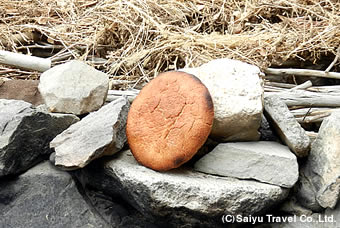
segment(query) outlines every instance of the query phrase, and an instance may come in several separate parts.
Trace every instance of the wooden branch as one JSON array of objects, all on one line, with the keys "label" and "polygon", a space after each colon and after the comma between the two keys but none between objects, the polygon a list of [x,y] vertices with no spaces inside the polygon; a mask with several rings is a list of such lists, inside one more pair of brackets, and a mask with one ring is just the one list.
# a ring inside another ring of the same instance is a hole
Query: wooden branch
[{"label": "wooden branch", "polygon": [[322,122],[324,119],[325,118],[332,114],[330,113],[324,113],[319,115],[307,117],[299,117],[295,119],[300,123],[311,123]]},{"label": "wooden branch", "polygon": [[41,72],[43,72],[47,70],[51,67],[51,61],[50,59],[46,59],[33,56],[26,55],[0,50],[0,64],[3,64],[12,66],[24,69],[33,70]]},{"label": "wooden branch", "polygon": [[316,86],[306,89],[309,91],[325,93],[340,93],[340,85],[334,85],[332,86]]},{"label": "wooden branch", "polygon": [[[340,93],[340,85],[334,85],[330,86],[313,86],[305,89],[308,91],[326,93],[334,93],[332,92]],[[296,85],[287,83],[272,82],[266,81],[264,87],[269,89],[279,91],[277,90],[283,91],[287,91],[287,89],[291,89],[295,87],[296,87]]]},{"label": "wooden branch", "polygon": [[283,88],[271,86],[265,85],[264,87],[264,91],[267,92],[281,92],[286,91],[288,90]]},{"label": "wooden branch", "polygon": [[267,81],[266,80],[265,85],[276,87],[288,89],[294,88],[296,85],[287,83],[273,82]]},{"label": "wooden branch", "polygon": [[295,106],[316,107],[340,107],[340,93],[333,93],[329,94],[325,93],[321,93],[299,90],[294,90],[296,91],[282,92],[265,92],[265,96],[270,96],[268,95],[276,94],[281,97],[281,98],[287,105],[288,106]]},{"label": "wooden branch", "polygon": [[303,108],[291,110],[289,111],[296,117],[300,117],[311,116],[320,115],[320,114],[333,112],[335,110],[340,110],[336,108],[319,107],[315,107],[317,108]]},{"label": "wooden branch", "polygon": [[313,86],[311,81],[307,81],[299,85],[290,84],[282,83],[266,82],[264,88],[266,93],[267,92],[273,92],[288,91],[292,91],[300,89],[301,90],[305,90]]},{"label": "wooden branch", "polygon": [[309,80],[305,82],[290,89],[290,91],[297,90],[299,89],[302,90],[312,87],[312,82]]},{"label": "wooden branch", "polygon": [[267,68],[264,72],[267,74],[273,75],[277,75],[282,76],[286,75],[305,76],[321,77],[326,78],[340,79],[340,73],[334,72],[328,72],[316,70],[302,69],[296,69],[290,68],[292,69],[285,69]]},{"label": "wooden branch", "polygon": [[300,124],[301,123],[308,123],[321,122],[333,112],[337,110],[340,110],[340,108],[332,108],[334,109],[326,108],[303,108],[301,109],[291,110],[291,112]]}]

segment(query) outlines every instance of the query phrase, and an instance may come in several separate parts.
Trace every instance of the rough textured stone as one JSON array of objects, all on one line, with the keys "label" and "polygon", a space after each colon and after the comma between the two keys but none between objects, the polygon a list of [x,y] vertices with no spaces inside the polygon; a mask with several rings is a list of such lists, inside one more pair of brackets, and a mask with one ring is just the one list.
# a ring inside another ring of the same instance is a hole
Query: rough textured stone
[{"label": "rough textured stone", "polygon": [[266,96],[264,99],[264,103],[265,115],[267,119],[273,126],[279,136],[284,143],[299,157],[303,157],[307,156],[310,149],[310,143],[311,145],[310,139],[304,130],[290,112],[287,106],[279,97],[275,96]]},{"label": "rough textured stone", "polygon": [[107,193],[113,195],[120,195],[151,221],[157,221],[172,227],[217,227],[221,222],[222,214],[239,214],[246,215],[260,213],[283,200],[288,194],[288,190],[277,186],[246,180],[239,180],[234,178],[222,177],[218,177],[193,171],[187,167],[183,167],[163,173],[157,172],[138,164],[129,150],[114,155],[111,159],[101,159],[78,171],[83,183],[90,185]]},{"label": "rough textured stone", "polygon": [[221,143],[212,151],[196,162],[194,167],[196,171],[223,176],[227,176],[245,179],[254,179],[263,182],[290,188],[295,184],[298,179],[298,165],[296,156],[289,151],[288,147],[276,142],[248,142],[226,143]]},{"label": "rough textured stone", "polygon": [[106,155],[111,155],[122,149],[126,141],[126,134],[125,132],[127,115],[130,105],[126,98],[122,97],[104,106],[99,110],[90,114],[82,119],[81,121],[73,125],[52,140],[49,147],[54,148],[56,153],[55,158],[55,165],[67,170],[81,168],[87,165],[88,163],[97,158]]},{"label": "rough textured stone", "polygon": [[72,124],[78,121],[80,119],[73,115],[58,114],[52,115],[32,108],[32,105],[24,101],[0,99],[0,177],[6,175],[19,173],[26,170],[47,156],[52,152],[49,147],[49,142],[56,136]]},{"label": "rough textured stone", "polygon": [[9,99],[22,100],[30,103],[36,106],[44,103],[44,102],[39,92],[38,87],[39,81],[33,80],[7,80],[9,81],[4,81],[2,86],[0,82],[0,99]]},{"label": "rough textured stone", "polygon": [[193,74],[203,82],[211,94],[214,105],[215,117],[213,126],[211,136],[221,141],[243,141],[258,140],[260,136],[257,130],[260,126],[263,107],[262,103],[263,91],[262,82],[259,76],[260,72],[259,68],[240,61],[228,59],[217,59],[204,64],[197,68],[190,68],[180,69],[182,71]]},{"label": "rough textured stone", "polygon": [[103,105],[107,95],[109,83],[109,79],[106,74],[95,69],[83,62],[74,60],[67,63],[56,66],[44,72],[40,78],[39,90],[46,104],[51,112],[55,112],[70,113],[78,115],[94,111],[99,109]]},{"label": "rough textured stone", "polygon": [[311,171],[310,169],[306,169],[303,164],[300,170],[298,183],[296,185],[295,190],[296,198],[298,199],[299,203],[305,207],[310,209],[315,212],[319,212],[323,210],[323,209],[319,204],[316,199],[317,190],[316,186],[314,186],[308,177],[312,177],[314,175]]},{"label": "rough textured stone", "polygon": [[273,224],[270,226],[273,228],[339,228],[340,214],[340,204],[338,204],[338,205],[334,210],[330,209],[328,209],[321,213],[315,213],[311,215],[307,215],[295,216],[293,218],[293,222],[289,222],[278,224],[279,223]]},{"label": "rough textured stone", "polygon": [[287,199],[286,199],[279,209],[280,212],[287,214],[300,216],[303,215],[312,215],[313,213],[313,211],[306,208],[302,206],[297,201],[296,197],[293,195],[292,195]]},{"label": "rough textured stone", "polygon": [[301,170],[301,176],[303,176],[298,193],[301,203],[305,205],[306,207],[315,206],[315,202],[324,208],[334,208],[339,200],[340,182],[340,116],[340,112],[338,111],[333,113],[322,122],[317,139],[313,142],[311,152],[306,163]]},{"label": "rough textured stone", "polygon": [[112,228],[162,228],[158,226],[149,221],[149,220],[130,205],[129,205],[123,200],[117,196],[113,196],[107,195],[101,191],[91,188],[83,187],[83,193],[88,199],[88,203],[92,205],[105,221],[110,224]]},{"label": "rough textured stone", "polygon": [[105,222],[85,200],[82,195],[78,192],[77,187],[70,174],[58,170],[46,161],[36,166],[13,180],[9,180],[0,182],[0,227],[8,228],[47,227],[88,227],[109,228],[111,226]]}]

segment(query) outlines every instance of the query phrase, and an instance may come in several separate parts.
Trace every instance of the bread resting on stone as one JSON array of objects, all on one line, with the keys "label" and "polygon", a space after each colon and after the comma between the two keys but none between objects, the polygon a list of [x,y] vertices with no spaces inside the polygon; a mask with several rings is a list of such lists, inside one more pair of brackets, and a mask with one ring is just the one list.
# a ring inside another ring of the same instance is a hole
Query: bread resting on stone
[{"label": "bread resting on stone", "polygon": [[173,71],[160,74],[143,88],[132,104],[128,116],[126,132],[129,145],[132,152],[137,161],[145,166],[158,171],[164,171],[179,167],[192,158],[201,146],[203,145],[210,133],[214,117],[214,109],[212,99],[208,90],[201,82],[198,78],[190,74],[182,72]]}]

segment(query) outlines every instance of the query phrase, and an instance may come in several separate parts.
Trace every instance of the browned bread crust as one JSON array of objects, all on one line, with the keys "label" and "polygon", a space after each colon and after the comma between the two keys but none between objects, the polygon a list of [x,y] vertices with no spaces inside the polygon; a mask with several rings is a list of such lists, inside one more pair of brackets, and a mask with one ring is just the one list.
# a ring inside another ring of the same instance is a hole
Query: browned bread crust
[{"label": "browned bread crust", "polygon": [[199,79],[192,75],[182,72],[173,71],[160,74],[143,88],[132,104],[128,115],[126,132],[129,145],[132,152],[137,161],[145,166],[158,171],[164,171],[178,167],[192,158],[198,150],[205,142],[211,130],[214,116],[214,111],[212,99],[208,90]]}]

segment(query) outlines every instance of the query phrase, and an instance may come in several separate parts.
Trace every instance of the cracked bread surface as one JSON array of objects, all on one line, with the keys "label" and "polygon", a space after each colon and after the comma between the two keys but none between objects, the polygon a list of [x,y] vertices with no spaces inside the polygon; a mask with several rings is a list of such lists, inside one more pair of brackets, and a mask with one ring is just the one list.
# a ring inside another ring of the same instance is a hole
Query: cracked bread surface
[{"label": "cracked bread surface", "polygon": [[191,159],[206,140],[210,133],[214,117],[214,111],[212,99],[208,90],[197,77],[183,72],[171,71],[162,73],[145,86],[140,92],[132,104],[128,115],[126,131],[128,143],[132,153],[137,161],[141,164],[154,170],[160,171],[164,171],[179,167],[184,163]]}]

